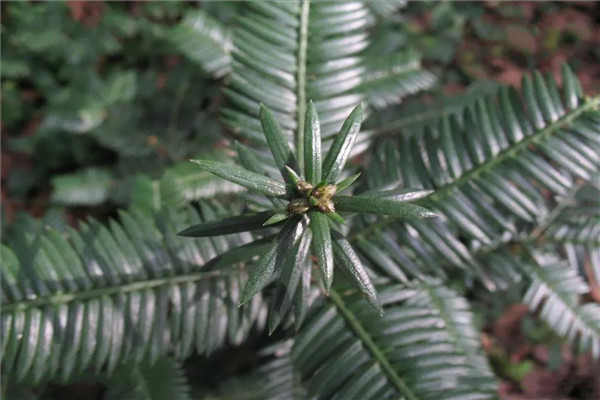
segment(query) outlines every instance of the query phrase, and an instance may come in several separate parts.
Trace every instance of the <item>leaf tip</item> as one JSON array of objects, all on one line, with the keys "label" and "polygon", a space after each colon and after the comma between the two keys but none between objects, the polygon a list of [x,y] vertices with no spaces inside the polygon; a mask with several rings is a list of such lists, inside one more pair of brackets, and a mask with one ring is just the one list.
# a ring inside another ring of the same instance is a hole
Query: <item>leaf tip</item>
[{"label": "leaf tip", "polygon": [[176,235],[179,236],[187,237],[188,235],[189,228],[185,229],[177,233]]},{"label": "leaf tip", "polygon": [[374,298],[369,298],[367,299],[370,304],[378,313],[381,317],[384,315],[384,309],[378,297],[375,294]]},{"label": "leaf tip", "polygon": [[351,113],[352,114],[354,114],[360,116],[361,121],[362,121],[364,113],[364,107],[362,102],[358,104]]},{"label": "leaf tip", "polygon": [[249,295],[246,291],[244,291],[238,303],[238,308],[240,308],[250,301],[254,295],[252,294]]},{"label": "leaf tip", "polygon": [[207,166],[210,162],[206,160],[192,159],[189,160],[189,161],[203,168],[203,167]]},{"label": "leaf tip", "polygon": [[206,236],[201,234],[198,230],[199,225],[193,225],[181,231],[176,234],[177,236],[188,237],[199,237]]},{"label": "leaf tip", "polygon": [[439,214],[436,213],[428,210],[423,213],[423,218],[434,218],[439,217]]},{"label": "leaf tip", "polygon": [[271,314],[269,320],[268,335],[271,336],[276,330],[280,324],[281,322],[281,317],[278,312],[275,314]]},{"label": "leaf tip", "polygon": [[288,174],[288,175],[294,184],[295,184],[301,180],[300,176],[294,171],[294,169],[287,165],[283,166],[286,170]]},{"label": "leaf tip", "polygon": [[270,111],[263,103],[260,103],[259,108],[259,112],[261,119],[262,119],[271,112]]},{"label": "leaf tip", "polygon": [[326,296],[329,297],[333,281],[333,275],[332,273],[328,273],[325,271],[322,272],[324,273],[323,280],[323,284]]}]

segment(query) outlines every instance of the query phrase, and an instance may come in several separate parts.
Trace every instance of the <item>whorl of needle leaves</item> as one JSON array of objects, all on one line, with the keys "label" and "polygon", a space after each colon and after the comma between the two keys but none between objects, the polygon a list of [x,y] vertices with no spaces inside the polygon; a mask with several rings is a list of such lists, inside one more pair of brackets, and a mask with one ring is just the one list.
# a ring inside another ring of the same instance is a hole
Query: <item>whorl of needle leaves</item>
[{"label": "whorl of needle leaves", "polygon": [[[287,208],[275,208],[261,212],[226,218],[216,221],[195,225],[181,232],[181,236],[200,237],[222,235],[262,229],[275,224],[283,224],[280,232],[276,234],[267,250],[251,270],[240,300],[241,306],[271,282],[273,276],[279,276],[279,285],[285,291],[277,296],[287,300],[280,304],[275,303],[270,319],[270,331],[274,330],[290,307],[299,283],[299,277],[304,269],[310,269],[309,247],[316,258],[325,291],[329,293],[333,280],[334,262],[348,274],[372,306],[383,314],[374,286],[355,251],[336,226],[345,222],[335,210],[343,212],[389,215],[405,219],[418,219],[432,217],[436,215],[425,208],[406,202],[419,197],[386,197],[384,193],[375,192],[360,196],[349,196],[337,195],[358,179],[356,175],[338,182],[360,129],[363,118],[362,104],[356,107],[342,125],[323,161],[321,151],[321,133],[318,115],[313,103],[309,101],[304,126],[303,162],[299,162],[289,145],[283,131],[273,115],[265,106],[261,105],[260,117],[267,143],[282,177],[282,181],[275,180],[250,169],[209,160],[191,160],[203,169],[261,194],[289,201]],[[323,207],[322,200],[333,203],[327,207]],[[304,165],[303,171],[297,165]]]}]

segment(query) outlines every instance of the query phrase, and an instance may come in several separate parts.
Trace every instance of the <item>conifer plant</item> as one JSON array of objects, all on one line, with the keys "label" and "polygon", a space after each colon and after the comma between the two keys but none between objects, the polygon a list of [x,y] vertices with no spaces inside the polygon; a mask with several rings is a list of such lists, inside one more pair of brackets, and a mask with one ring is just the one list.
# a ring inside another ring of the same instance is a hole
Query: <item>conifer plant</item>
[{"label": "conifer plant", "polygon": [[[281,128],[268,108],[261,104],[260,117],[266,140],[283,180],[275,180],[258,173],[259,165],[247,163],[246,168],[209,160],[191,160],[204,170],[273,199],[274,209],[195,225],[181,232],[182,236],[200,237],[220,235],[256,230],[273,225],[283,225],[258,263],[251,271],[240,300],[240,305],[244,304],[269,283],[273,275],[279,276],[282,291],[272,306],[269,330],[274,330],[290,307],[303,269],[310,278],[309,247],[316,258],[325,292],[329,293],[333,281],[334,261],[349,275],[371,305],[379,312],[384,313],[374,287],[362,263],[350,244],[336,227],[346,222],[338,212],[365,213],[396,216],[405,219],[417,219],[435,217],[434,213],[420,206],[408,203],[432,193],[428,190],[374,191],[358,196],[339,195],[357,180],[360,172],[339,181],[363,120],[363,108],[360,104],[350,114],[335,137],[325,158],[321,160],[321,138],[319,118],[313,103],[309,101],[304,126],[304,154],[297,155],[292,152]],[[283,201],[288,203],[284,208],[276,208]]]},{"label": "conifer plant", "polygon": [[[524,70],[520,87],[477,81],[460,95],[439,95],[447,75],[437,50],[451,56],[444,22],[479,18],[489,7],[476,2],[430,2],[405,8],[405,1],[254,1],[236,2],[144,2],[134,5],[100,2],[102,18],[75,22],[66,2],[14,2],[3,4],[2,39],[3,128],[38,127],[31,136],[7,135],[7,148],[26,153],[38,174],[28,181],[16,169],[3,178],[2,200],[16,192],[49,202],[41,218],[22,211],[6,227],[3,203],[0,255],[0,398],[45,400],[76,397],[82,387],[102,399],[303,399],[418,400],[497,399],[500,379],[506,379],[506,359],[493,340],[481,344],[489,326],[513,303],[527,304],[530,323],[550,341],[600,359],[600,201],[600,95],[585,95],[575,72],[566,64],[555,75]],[[424,9],[440,27],[439,37],[416,31],[407,22]],[[425,51],[432,69],[422,67],[420,51]]]}]

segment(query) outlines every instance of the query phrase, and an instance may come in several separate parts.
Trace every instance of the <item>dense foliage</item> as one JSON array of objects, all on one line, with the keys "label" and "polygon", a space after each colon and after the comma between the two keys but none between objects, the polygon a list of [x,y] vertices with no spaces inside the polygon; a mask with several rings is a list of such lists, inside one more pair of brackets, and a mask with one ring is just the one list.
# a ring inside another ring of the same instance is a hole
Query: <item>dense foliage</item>
[{"label": "dense foliage", "polygon": [[[286,2],[234,2],[122,4],[100,3],[79,7],[56,2],[2,4],[2,144],[33,163],[27,171],[15,161],[3,182],[11,198],[22,202],[31,211],[15,213],[3,203],[1,262],[1,326],[2,394],[7,398],[51,398],[62,390],[92,390],[106,398],[197,398],[480,399],[497,397],[499,367],[492,368],[481,344],[481,328],[493,311],[515,300],[526,303],[538,322],[578,350],[600,359],[600,304],[591,289],[600,283],[600,220],[599,203],[600,95],[585,96],[574,72],[566,63],[557,76],[528,72],[518,88],[489,83],[475,85],[461,97],[439,96],[439,79],[454,79],[447,63],[460,38],[455,25],[476,16],[480,6],[432,5],[440,22],[435,45],[405,24],[405,2],[332,2],[302,0]],[[41,212],[31,206],[31,199],[48,204]],[[427,90],[428,97],[404,99]],[[423,51],[432,71],[421,65]],[[482,35],[495,34],[477,23]]]}]

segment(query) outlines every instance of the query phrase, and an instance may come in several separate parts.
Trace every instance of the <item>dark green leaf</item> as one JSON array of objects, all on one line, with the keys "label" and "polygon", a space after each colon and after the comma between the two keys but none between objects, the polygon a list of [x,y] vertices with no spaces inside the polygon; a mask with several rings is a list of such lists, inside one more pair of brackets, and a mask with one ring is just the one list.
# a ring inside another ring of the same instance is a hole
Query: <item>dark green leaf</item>
[{"label": "dark green leaf", "polygon": [[240,306],[246,303],[269,283],[271,277],[275,271],[276,266],[282,264],[286,256],[290,256],[290,251],[303,233],[307,225],[307,221],[305,217],[296,216],[287,221],[280,232],[275,238],[264,255],[262,256],[257,265],[252,268],[242,294],[240,302]]},{"label": "dark green leaf", "polygon": [[580,92],[579,83],[574,75],[572,71],[567,64],[563,64],[561,68],[562,75],[563,87],[565,94],[565,102],[569,109],[573,109],[577,107],[579,103]]},{"label": "dark green leaf", "polygon": [[336,193],[340,193],[351,185],[358,179],[361,174],[360,172],[359,172],[355,174],[346,179],[343,180],[336,184],[337,188]]},{"label": "dark green leaf", "polygon": [[286,165],[285,168],[286,171],[288,176],[291,183],[296,184],[303,179],[293,170],[293,169]]},{"label": "dark green leaf", "polygon": [[260,213],[237,216],[214,221],[205,222],[188,228],[178,234],[179,236],[196,237],[203,237],[224,235],[254,230],[264,228],[264,226],[274,215],[276,211],[265,211]]},{"label": "dark green leaf", "polygon": [[298,289],[298,285],[303,285],[300,281],[308,263],[308,267],[310,267],[310,260],[308,256],[311,240],[311,235],[310,231],[306,231],[290,254],[295,256],[286,257],[279,281],[279,285],[275,294],[275,299],[271,304],[271,308],[269,314],[269,333],[271,334],[281,322],[282,319],[288,311]]},{"label": "dark green leaf", "polygon": [[289,165],[292,169],[296,170],[298,169],[297,164],[288,143],[286,136],[270,110],[261,104],[260,111],[260,117],[263,130],[268,144],[276,164],[285,180],[290,182],[286,172],[284,170],[286,165]]},{"label": "dark green leaf", "polygon": [[300,328],[308,311],[311,289],[311,283],[312,263],[309,257],[304,266],[303,264],[301,279],[293,299],[293,304],[294,324],[297,332]]},{"label": "dark green leaf", "polygon": [[276,235],[269,235],[228,251],[212,259],[206,263],[205,267],[207,270],[212,269],[216,269],[235,264],[235,263],[244,262],[255,256],[264,254],[267,250],[274,239]]},{"label": "dark green leaf", "polygon": [[425,190],[403,189],[395,189],[391,190],[380,191],[370,192],[366,192],[361,194],[361,196],[373,197],[397,201],[398,202],[410,202],[415,201],[428,196],[434,192],[433,190]]},{"label": "dark green leaf", "polygon": [[359,133],[363,117],[363,110],[362,105],[358,105],[351,113],[344,123],[339,133],[335,138],[323,163],[323,176],[330,182],[334,182],[338,177],[342,171],[350,154],[351,149],[358,133]]},{"label": "dark green leaf", "polygon": [[338,212],[332,211],[334,212],[327,212],[325,215],[333,221],[341,224],[345,226],[346,222],[342,216],[337,213]]},{"label": "dark green leaf", "polygon": [[259,174],[249,171],[237,166],[214,161],[200,160],[190,160],[205,170],[232,182],[239,184],[250,189],[267,195],[276,196],[284,196],[288,193],[286,185],[283,183]]},{"label": "dark green leaf", "polygon": [[264,226],[272,225],[282,221],[286,219],[291,215],[284,211],[281,212],[277,212],[268,219],[263,225]]},{"label": "dark green leaf", "polygon": [[305,175],[308,182],[315,185],[321,180],[322,165],[321,164],[321,141],[320,124],[316,109],[310,100],[307,111],[305,123],[304,144],[305,166]]},{"label": "dark green leaf", "polygon": [[318,266],[319,264],[322,279],[326,292],[329,293],[333,279],[333,262],[332,243],[330,230],[326,215],[323,213],[316,211],[311,211],[309,216],[310,218],[310,228],[313,235],[313,250],[317,258]]},{"label": "dark green leaf", "polygon": [[415,205],[390,199],[365,196],[334,196],[333,200],[337,211],[341,211],[359,213],[367,213],[385,215],[392,215],[408,219],[434,218],[436,214],[422,207]]},{"label": "dark green leaf", "polygon": [[383,309],[378,297],[375,289],[367,273],[358,256],[355,252],[350,244],[340,233],[333,232],[333,252],[337,263],[343,270],[347,272],[348,276],[353,280],[367,300],[379,313],[383,315]]}]

